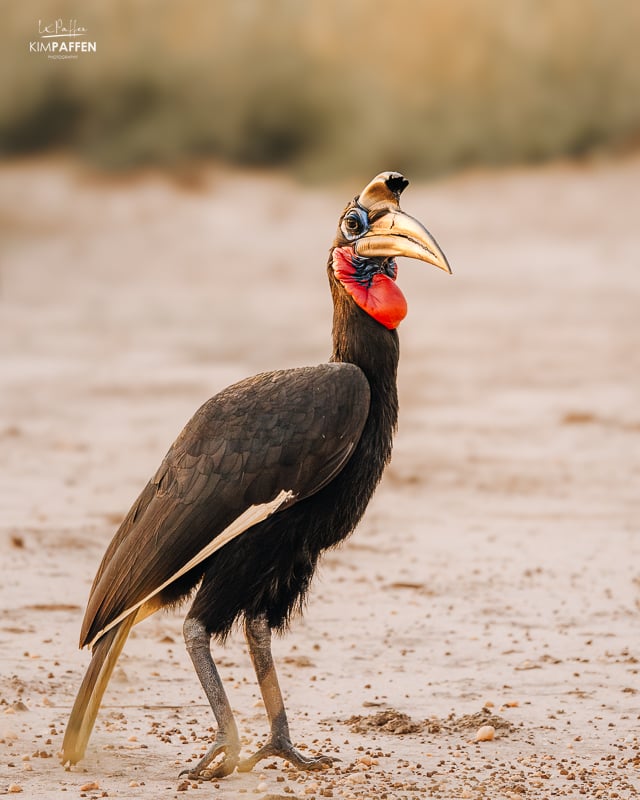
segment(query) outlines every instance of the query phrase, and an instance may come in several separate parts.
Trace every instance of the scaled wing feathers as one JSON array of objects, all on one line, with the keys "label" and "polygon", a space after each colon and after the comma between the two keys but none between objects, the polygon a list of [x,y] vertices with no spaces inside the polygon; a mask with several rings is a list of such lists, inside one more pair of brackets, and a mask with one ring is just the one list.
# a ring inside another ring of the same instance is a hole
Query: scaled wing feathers
[{"label": "scaled wing feathers", "polygon": [[175,581],[200,565],[230,540],[272,514],[321,490],[342,468],[358,443],[369,412],[369,385],[362,371],[353,365],[340,363],[261,374],[227,388],[203,405],[185,427],[152,479],[132,507],[106,552],[92,588],[81,632],[81,646],[94,643],[100,636]]}]

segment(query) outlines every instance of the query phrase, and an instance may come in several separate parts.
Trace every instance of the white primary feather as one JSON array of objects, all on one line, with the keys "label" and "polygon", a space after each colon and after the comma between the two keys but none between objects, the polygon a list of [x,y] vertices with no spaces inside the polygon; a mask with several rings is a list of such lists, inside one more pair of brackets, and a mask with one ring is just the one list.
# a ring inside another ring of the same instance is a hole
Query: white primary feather
[{"label": "white primary feather", "polygon": [[294,492],[290,490],[282,490],[271,502],[250,506],[226,528],[173,575],[138,602],[124,611],[97,633],[88,645],[91,649],[101,636],[137,610],[164,589],[246,530],[264,520],[279,509],[286,502],[294,497]]}]

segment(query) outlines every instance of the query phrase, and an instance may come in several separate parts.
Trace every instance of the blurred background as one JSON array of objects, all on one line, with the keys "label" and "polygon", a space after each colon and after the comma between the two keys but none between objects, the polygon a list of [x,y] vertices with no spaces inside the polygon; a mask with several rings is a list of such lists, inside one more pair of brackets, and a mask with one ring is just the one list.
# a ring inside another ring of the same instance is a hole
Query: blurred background
[{"label": "blurred background", "polygon": [[[317,362],[328,356],[331,308],[323,269],[340,210],[374,174],[386,169],[403,170],[412,181],[402,204],[432,230],[454,266],[454,279],[400,266],[411,313],[402,330],[404,372],[400,376],[409,436],[431,482],[436,436],[443,436],[439,480],[458,482],[462,461],[468,464],[470,485],[487,484],[482,470],[504,472],[505,487],[534,487],[548,498],[581,470],[568,438],[564,456],[553,468],[541,451],[527,457],[531,430],[560,425],[591,436],[593,471],[583,479],[609,496],[616,471],[602,453],[636,429],[640,343],[640,230],[640,4],[634,0],[308,0],[184,0],[95,0],[89,3],[45,0],[35,3],[3,3],[0,63],[0,348],[5,386],[0,405],[9,439],[5,463],[29,485],[37,471],[51,494],[53,466],[44,470],[38,436],[58,438],[65,424],[95,440],[95,412],[120,425],[132,452],[150,454],[133,472],[144,476],[200,399],[233,380],[262,369]],[[97,52],[59,61],[29,47],[57,22],[84,27]],[[6,499],[20,521],[26,504],[19,490]],[[505,462],[495,466],[499,427],[505,437]],[[637,459],[618,466],[626,477],[640,471]],[[25,427],[38,433],[34,441],[10,434]],[[126,468],[119,483],[126,504],[129,486]],[[456,418],[432,429],[437,413]]]},{"label": "blurred background", "polygon": [[[119,170],[142,165],[176,166],[210,157],[235,164],[280,166],[315,179],[329,179],[338,172],[368,174],[382,163],[418,176],[430,176],[472,165],[511,164],[635,148],[640,135],[640,5],[634,0],[404,0],[391,3],[374,0],[238,0],[184,0],[99,0],[80,4],[63,0],[41,0],[35,3],[3,3],[3,39],[0,51],[0,145],[3,156],[66,149],[100,167]],[[81,54],[77,60],[55,60],[28,51],[28,42],[35,39],[39,20],[46,22],[75,19],[98,45],[96,54]]]},{"label": "blurred background", "polygon": [[[380,170],[402,170],[411,181],[401,205],[430,229],[453,264],[453,278],[420,263],[401,260],[398,280],[410,307],[401,329],[400,420],[393,461],[355,537],[327,558],[306,617],[290,641],[317,661],[336,647],[365,655],[355,670],[332,658],[332,701],[344,716],[359,710],[363,692],[340,683],[351,674],[412,715],[463,713],[512,686],[522,731],[503,761],[524,764],[533,752],[568,753],[555,715],[561,706],[586,745],[571,751],[578,773],[626,781],[633,754],[623,763],[599,759],[613,741],[637,741],[634,661],[640,586],[640,4],[635,0],[96,0],[0,0],[0,560],[4,566],[0,603],[9,621],[0,628],[0,698],[24,700],[36,713],[20,717],[22,745],[3,760],[19,766],[48,722],[55,726],[54,753],[87,655],[75,652],[79,622],[96,566],[119,521],[188,418],[208,396],[251,373],[324,361],[330,354],[331,306],[324,266],[342,208]],[[56,20],[84,26],[97,51],[62,61],[29,49]],[[137,694],[145,687],[163,619],[142,629],[122,662]],[[74,785],[52,757],[20,778],[29,797],[47,797],[51,786]],[[116,750],[107,787],[122,797],[142,797]],[[185,697],[197,697],[183,647],[184,671],[164,660],[162,691],[183,674]],[[293,703],[312,703],[307,671],[291,674]],[[566,793],[568,783],[559,775],[530,797]],[[442,798],[469,795],[457,770]],[[239,641],[231,645],[240,669],[250,669]],[[167,790],[145,777],[149,799]],[[181,638],[178,616],[169,619],[176,642]],[[396,780],[395,761],[379,792]],[[314,626],[327,635],[316,652]],[[328,710],[311,708],[307,726]],[[504,796],[494,785],[481,796]]]},{"label": "blurred background", "polygon": [[[400,378],[408,434],[431,482],[436,437],[443,437],[439,480],[459,482],[461,463],[469,465],[465,486],[492,483],[483,472],[498,469],[507,487],[534,487],[548,498],[584,468],[566,440],[564,456],[553,469],[542,450],[525,458],[532,430],[560,425],[590,439],[593,470],[582,483],[611,496],[611,429],[624,438],[636,429],[640,366],[640,230],[640,4],[633,0],[308,0],[183,0],[95,0],[89,3],[45,0],[3,5],[0,57],[0,349],[5,385],[0,402],[0,431],[34,430],[35,441],[10,435],[4,458],[13,475],[24,473],[24,492],[39,472],[47,493],[67,497],[50,482],[62,466],[44,468],[40,436],[58,438],[67,423],[94,442],[97,412],[122,429],[131,451],[149,458],[122,471],[118,508],[128,502],[130,478],[145,474],[199,401],[233,380],[263,369],[318,362],[328,356],[331,309],[323,266],[341,208],[373,175],[385,169],[403,170],[412,181],[402,205],[430,228],[454,265],[453,280],[402,264],[400,282],[409,299]],[[97,52],[57,61],[29,47],[57,22],[84,27]],[[5,502],[23,520],[25,500],[17,490]],[[505,436],[504,463],[495,464],[500,429]],[[618,466],[626,477],[640,471],[637,459]],[[439,413],[450,422],[432,426]]]}]

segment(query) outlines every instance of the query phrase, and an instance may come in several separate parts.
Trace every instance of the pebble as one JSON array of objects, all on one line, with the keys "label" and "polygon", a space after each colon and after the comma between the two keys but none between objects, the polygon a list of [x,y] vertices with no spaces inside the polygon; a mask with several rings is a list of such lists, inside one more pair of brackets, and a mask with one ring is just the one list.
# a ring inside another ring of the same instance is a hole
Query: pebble
[{"label": "pebble", "polygon": [[476,742],[489,741],[493,740],[495,736],[495,728],[490,725],[486,725],[480,727],[476,733],[475,740]]}]

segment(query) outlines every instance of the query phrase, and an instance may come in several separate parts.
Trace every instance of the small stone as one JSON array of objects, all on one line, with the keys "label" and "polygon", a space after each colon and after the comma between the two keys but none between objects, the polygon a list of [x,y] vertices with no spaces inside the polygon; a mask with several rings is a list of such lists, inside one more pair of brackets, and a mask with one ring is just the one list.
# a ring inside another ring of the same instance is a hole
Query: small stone
[{"label": "small stone", "polygon": [[476,733],[475,740],[476,742],[489,741],[493,740],[495,736],[495,728],[490,725],[485,725],[480,727]]},{"label": "small stone", "polygon": [[100,788],[98,782],[94,781],[92,781],[82,785],[80,788],[81,793],[82,792],[94,790],[98,790]]},{"label": "small stone", "polygon": [[21,793],[23,790],[21,786],[13,783],[9,785],[8,790],[9,793]]}]

